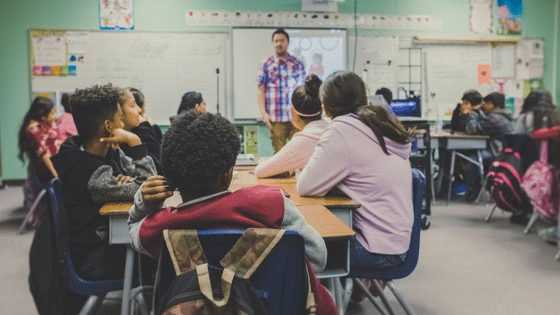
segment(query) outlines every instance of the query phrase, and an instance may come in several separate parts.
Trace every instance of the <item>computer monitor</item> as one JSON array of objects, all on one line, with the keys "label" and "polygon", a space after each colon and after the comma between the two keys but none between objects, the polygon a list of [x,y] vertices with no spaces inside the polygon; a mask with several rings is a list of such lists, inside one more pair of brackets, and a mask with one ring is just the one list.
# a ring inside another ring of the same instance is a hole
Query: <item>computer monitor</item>
[{"label": "computer monitor", "polygon": [[394,112],[397,117],[421,117],[420,102],[419,98],[410,98],[405,100],[393,100],[390,105],[391,110]]}]

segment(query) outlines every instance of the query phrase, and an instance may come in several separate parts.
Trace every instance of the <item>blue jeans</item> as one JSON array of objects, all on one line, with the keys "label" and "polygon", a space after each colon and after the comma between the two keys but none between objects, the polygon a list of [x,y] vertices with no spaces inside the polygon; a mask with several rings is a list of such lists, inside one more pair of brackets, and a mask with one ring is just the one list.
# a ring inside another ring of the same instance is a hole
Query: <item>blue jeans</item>
[{"label": "blue jeans", "polygon": [[352,239],[350,243],[350,270],[355,269],[383,269],[393,267],[400,265],[405,261],[406,253],[398,255],[391,255],[372,253],[365,249],[360,242],[356,239]]}]

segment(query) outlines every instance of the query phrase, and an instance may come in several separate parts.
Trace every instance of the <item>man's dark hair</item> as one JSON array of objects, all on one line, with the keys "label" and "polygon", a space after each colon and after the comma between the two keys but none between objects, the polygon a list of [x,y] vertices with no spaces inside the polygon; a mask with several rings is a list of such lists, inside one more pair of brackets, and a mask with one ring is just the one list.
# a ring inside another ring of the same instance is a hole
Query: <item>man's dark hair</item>
[{"label": "man's dark hair", "polygon": [[386,101],[388,105],[390,105],[393,99],[393,95],[391,91],[388,88],[382,87],[375,92],[375,95],[382,95]]},{"label": "man's dark hair", "polygon": [[193,91],[192,91],[185,93],[182,97],[180,105],[177,114],[180,114],[185,111],[188,111],[195,108],[196,105],[201,103],[203,99],[201,93]]},{"label": "man's dark hair", "polygon": [[497,92],[493,92],[484,97],[484,102],[489,102],[493,104],[495,108],[504,109],[505,107],[505,95]]},{"label": "man's dark hair", "polygon": [[466,92],[465,92],[462,98],[462,100],[467,101],[473,106],[475,106],[481,104],[483,99],[481,94],[478,91],[474,90],[470,90]]},{"label": "man's dark hair", "polygon": [[277,34],[281,34],[285,35],[289,43],[289,36],[287,32],[282,28],[280,28],[276,30],[272,35],[271,40],[273,40],[274,36]]},{"label": "man's dark hair", "polygon": [[177,116],[164,136],[162,142],[162,154],[163,174],[171,186],[180,190],[202,196],[209,194],[212,187],[221,175],[235,165],[236,158],[240,148],[240,142],[234,127],[225,117],[208,113],[201,113],[197,111],[187,111]]},{"label": "man's dark hair", "polygon": [[103,86],[97,85],[90,88],[81,89],[77,89],[72,96],[72,112],[74,120],[78,133],[83,140],[91,139],[98,136],[99,127],[103,124],[105,120],[111,120],[117,112],[119,108],[119,103],[120,89],[109,84]]}]

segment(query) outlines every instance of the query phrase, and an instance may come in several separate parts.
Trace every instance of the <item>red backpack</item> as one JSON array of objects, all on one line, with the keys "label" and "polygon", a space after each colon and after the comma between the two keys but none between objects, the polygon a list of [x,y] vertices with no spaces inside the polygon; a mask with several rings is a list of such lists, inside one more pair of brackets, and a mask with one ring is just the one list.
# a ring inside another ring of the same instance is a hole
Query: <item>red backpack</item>
[{"label": "red backpack", "polygon": [[486,187],[497,206],[504,211],[515,212],[532,207],[531,206],[530,200],[521,187],[522,177],[530,164],[536,160],[537,150],[535,144],[529,136],[525,135],[506,135],[501,138],[504,148],[490,166],[486,181]]}]

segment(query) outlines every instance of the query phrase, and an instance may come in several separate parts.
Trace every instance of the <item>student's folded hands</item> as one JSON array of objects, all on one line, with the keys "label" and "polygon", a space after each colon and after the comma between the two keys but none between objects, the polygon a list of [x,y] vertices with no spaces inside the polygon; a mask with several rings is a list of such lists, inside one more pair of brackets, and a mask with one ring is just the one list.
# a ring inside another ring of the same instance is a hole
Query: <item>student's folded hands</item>
[{"label": "student's folded hands", "polygon": [[134,178],[126,175],[120,174],[116,176],[116,179],[118,183],[118,185],[125,185],[134,182]]},{"label": "student's folded hands", "polygon": [[173,195],[173,191],[163,176],[158,175],[156,176],[152,176],[147,179],[142,186],[141,190],[142,196],[144,203],[153,207],[161,207],[165,200]]}]

